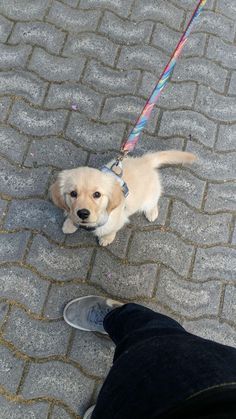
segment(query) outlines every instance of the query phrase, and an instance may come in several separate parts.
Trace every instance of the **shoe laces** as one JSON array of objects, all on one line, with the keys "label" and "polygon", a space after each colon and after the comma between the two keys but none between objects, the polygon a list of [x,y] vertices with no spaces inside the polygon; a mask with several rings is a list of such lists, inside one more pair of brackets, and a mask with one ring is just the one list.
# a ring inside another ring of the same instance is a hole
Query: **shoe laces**
[{"label": "shoe laces", "polygon": [[100,304],[101,303],[98,303],[93,306],[92,306],[88,312],[88,321],[95,324],[96,325],[103,325],[103,321],[105,317],[111,310],[111,308]]}]

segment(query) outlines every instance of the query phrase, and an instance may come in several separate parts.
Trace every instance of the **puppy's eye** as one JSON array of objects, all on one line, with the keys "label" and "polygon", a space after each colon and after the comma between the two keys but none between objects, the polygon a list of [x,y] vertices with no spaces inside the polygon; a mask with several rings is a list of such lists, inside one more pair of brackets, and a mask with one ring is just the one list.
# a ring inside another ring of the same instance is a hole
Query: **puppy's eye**
[{"label": "puppy's eye", "polygon": [[77,192],[75,191],[71,191],[70,194],[71,197],[76,198],[77,196]]},{"label": "puppy's eye", "polygon": [[101,193],[97,191],[93,193],[93,197],[96,198],[100,198],[101,197]]}]

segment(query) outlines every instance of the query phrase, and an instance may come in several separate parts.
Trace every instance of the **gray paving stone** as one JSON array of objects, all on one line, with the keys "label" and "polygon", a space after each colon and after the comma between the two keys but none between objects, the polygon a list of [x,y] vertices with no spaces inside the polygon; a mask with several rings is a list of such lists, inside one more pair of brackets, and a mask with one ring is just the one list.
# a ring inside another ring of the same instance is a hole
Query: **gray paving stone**
[{"label": "gray paving stone", "polygon": [[54,1],[48,15],[47,20],[53,23],[67,31],[71,33],[77,33],[85,31],[95,30],[100,16],[100,12],[92,10],[85,11],[74,9],[63,4],[57,1]]},{"label": "gray paving stone", "polygon": [[8,201],[0,199],[0,220],[2,220],[5,216],[7,211],[7,207]]},{"label": "gray paving stone", "polygon": [[85,165],[87,157],[87,153],[80,149],[79,149],[71,143],[60,138],[50,137],[52,138],[48,138],[40,140],[35,140],[31,143],[25,163],[26,166],[33,166],[37,165],[41,166],[50,165],[57,167],[61,169],[70,169],[81,165]]},{"label": "gray paving stone", "polygon": [[235,225],[232,239],[232,243],[235,244],[236,244],[236,225]]},{"label": "gray paving stone", "polygon": [[131,233],[131,229],[127,228],[124,228],[118,232],[115,239],[109,246],[109,251],[111,251],[113,255],[114,255],[120,258],[124,258],[126,256],[126,252]]},{"label": "gray paving stone", "polygon": [[[171,54],[175,48],[181,36],[181,32],[176,31],[171,29],[164,24],[159,22],[155,25],[155,29],[152,38],[152,44],[164,50],[169,54]],[[192,33],[183,49],[181,56],[185,57],[194,56],[201,57],[204,52],[204,48],[206,41],[206,34],[200,33]]]},{"label": "gray paving stone", "polygon": [[0,396],[1,411],[0,412],[0,419],[4,419],[8,418],[15,419],[32,419],[30,418],[44,419],[47,417],[48,409],[48,403],[44,402],[39,402],[37,401],[33,403],[28,404],[12,401],[6,399],[2,396]]},{"label": "gray paving stone", "polygon": [[42,310],[43,304],[47,294],[49,283],[40,279],[39,277],[27,269],[16,266],[9,267],[4,267],[0,268],[1,281],[0,286],[1,297],[5,298],[9,300],[13,300],[22,304],[28,309],[32,312],[39,314]]},{"label": "gray paving stone", "polygon": [[216,121],[220,121],[227,122],[236,121],[236,97],[227,97],[214,93],[210,88],[206,88],[202,86],[199,86],[196,102],[195,109],[204,114],[216,120]]},{"label": "gray paving stone", "polygon": [[236,46],[225,42],[220,38],[211,36],[209,40],[209,42],[207,50],[207,55],[209,58],[214,60],[226,67],[228,67],[231,69],[236,69]]},{"label": "gray paving stone", "polygon": [[217,124],[213,122],[197,112],[184,110],[176,111],[170,111],[166,110],[163,114],[158,134],[161,136],[166,136],[179,135],[187,137],[191,135],[202,143],[210,147],[214,145],[217,128]]},{"label": "gray paving stone", "polygon": [[8,113],[11,102],[11,99],[7,97],[1,97],[0,100],[0,122],[6,121],[5,120],[6,118]]},{"label": "gray paving stone", "polygon": [[63,3],[72,7],[76,8],[80,0],[62,0]]},{"label": "gray paving stone", "polygon": [[12,72],[0,72],[0,93],[5,94],[10,94],[16,96],[21,96],[35,104],[41,104],[45,95],[46,87],[46,83],[42,82],[38,77],[33,74],[29,72],[23,71],[16,71]]},{"label": "gray paving stone", "polygon": [[199,179],[187,171],[179,168],[170,168],[163,168],[161,171],[162,181],[164,192],[165,194],[185,200],[189,204],[197,208],[200,208],[203,196],[205,186],[205,182]]},{"label": "gray paving stone", "polygon": [[27,399],[39,397],[50,397],[57,400],[61,400],[75,412],[81,414],[89,404],[94,385],[94,383],[91,379],[84,376],[78,369],[71,365],[58,361],[51,361],[40,364],[31,364],[30,368],[23,387],[22,395]]},{"label": "gray paving stone", "polygon": [[159,76],[165,65],[167,61],[167,56],[163,52],[158,49],[154,47],[145,45],[135,46],[122,47],[118,62],[116,67],[123,69],[138,69],[145,70],[153,72]]},{"label": "gray paving stone", "polygon": [[74,141],[80,145],[85,147],[91,150],[103,151],[111,149],[116,150],[120,147],[121,141],[124,133],[125,125],[116,123],[107,125],[101,124],[101,123],[88,120],[85,116],[76,113],[72,113],[66,132],[66,137]]},{"label": "gray paving stone", "polygon": [[218,138],[216,142],[216,149],[220,151],[229,151],[236,150],[236,124],[231,124],[233,125],[221,125],[219,131]]},{"label": "gray paving stone", "polygon": [[1,125],[3,126],[0,126],[0,153],[10,159],[19,163],[22,163],[23,158],[27,147],[28,145],[28,138],[12,128],[5,126]]},{"label": "gray paving stone", "polygon": [[6,234],[2,233],[0,235],[0,261],[3,262],[9,262],[20,261],[22,258],[26,248],[26,245],[28,241],[29,237],[29,233],[25,232],[19,232],[17,233],[8,233],[10,234],[4,233]]},{"label": "gray paving stone", "polygon": [[111,69],[96,62],[92,60],[87,68],[84,78],[85,83],[86,82],[96,89],[102,92],[101,93],[105,92],[110,93],[108,92],[116,93],[120,95],[123,93],[125,94],[132,93],[135,91],[139,77],[140,72],[136,70],[132,71],[120,71]]},{"label": "gray paving stone", "polygon": [[159,201],[158,206],[159,214],[158,212],[158,217],[155,221],[150,223],[143,214],[138,214],[138,213],[132,216],[130,220],[131,225],[136,228],[143,228],[148,227],[148,228],[154,225],[156,226],[159,225],[164,225],[166,220],[169,204],[169,199],[165,197],[162,196]]},{"label": "gray paving stone", "polygon": [[236,94],[236,72],[235,70],[232,74],[230,83],[229,88],[229,89],[228,93],[234,95]]},{"label": "gray paving stone", "polygon": [[1,0],[0,11],[8,17],[12,19],[19,20],[25,20],[29,21],[32,19],[37,19],[42,20],[47,7],[50,0],[40,0],[36,1],[32,0]]},{"label": "gray paving stone", "polygon": [[102,19],[101,23],[99,27],[99,32],[110,37],[114,41],[119,43],[128,45],[144,43],[149,41],[153,27],[153,25],[149,22],[144,22],[138,23],[125,20],[122,19],[113,13],[106,11]]},{"label": "gray paving stone", "polygon": [[91,167],[99,168],[113,159],[114,159],[114,152],[105,152],[103,153],[91,153],[90,156],[88,164]]},{"label": "gray paving stone", "polygon": [[12,352],[11,352],[4,346],[0,345],[0,381],[1,385],[5,387],[5,389],[11,392],[11,393],[15,393],[19,384],[20,380],[23,370],[24,365],[24,361],[16,358],[14,357]]},{"label": "gray paving stone", "polygon": [[216,7],[216,12],[220,12],[225,15],[232,19],[235,17],[236,19],[236,4],[230,0],[217,0]]},{"label": "gray paving stone", "polygon": [[[78,330],[75,335],[70,353],[69,354],[69,358],[79,363],[85,371],[93,375],[100,377],[105,377],[109,371],[109,370],[112,365],[112,361],[115,347],[111,340],[90,333],[86,333]],[[94,359],[97,361],[94,364]]]},{"label": "gray paving stone", "polygon": [[64,240],[64,235],[62,231],[63,218],[63,214],[61,210],[57,208],[50,202],[42,200],[36,199],[32,200],[29,199],[25,200],[15,200],[11,203],[4,226],[6,229],[10,229],[25,228],[44,232],[47,235],[52,239],[61,242]]},{"label": "gray paving stone", "polygon": [[232,182],[227,183],[215,184],[210,184],[208,188],[207,197],[205,204],[205,209],[209,211],[226,210],[230,210],[234,211],[236,207],[236,183]]},{"label": "gray paving stone", "polygon": [[66,235],[65,241],[65,245],[71,246],[74,247],[84,246],[86,243],[86,245],[95,246],[97,245],[97,240],[95,236],[92,232],[87,231],[84,229],[79,228],[75,233]]},{"label": "gray paving stone", "polygon": [[83,279],[86,275],[91,257],[92,249],[68,249],[57,246],[48,242],[47,239],[39,235],[37,235],[34,239],[27,258],[27,262],[34,266],[41,273],[59,281],[62,280],[79,279]]},{"label": "gray paving stone", "polygon": [[84,66],[85,60],[84,58],[66,58],[48,54],[47,52],[40,48],[35,48],[28,67],[29,69],[34,71],[47,80],[52,81],[68,81],[79,80],[81,74]]},{"label": "gray paving stone", "polygon": [[102,36],[98,35],[94,33],[85,33],[75,36],[69,36],[63,51],[63,55],[71,57],[72,56],[78,56],[78,60],[80,61],[84,59],[83,56],[95,58],[100,60],[106,64],[113,65],[117,51],[117,46],[111,41]]},{"label": "gray paving stone", "polygon": [[48,296],[44,312],[44,316],[50,319],[57,319],[62,317],[64,307],[70,300],[88,295],[102,295],[101,291],[97,289],[93,286],[89,285],[86,283],[79,283],[77,284],[69,284],[57,285],[53,284]]},{"label": "gray paving stone", "polygon": [[8,45],[0,44],[0,62],[1,70],[11,69],[16,68],[20,68],[25,67],[27,60],[32,49],[32,47],[28,45],[22,45],[12,46]]},{"label": "gray paving stone", "polygon": [[184,145],[184,140],[185,139],[176,137],[164,138],[160,138],[157,136],[151,136],[145,133],[146,134],[142,136],[135,149],[135,155],[142,155],[145,153],[160,151],[170,150],[173,149],[182,150]]},{"label": "gray paving stone", "polygon": [[[172,0],[173,3],[180,7],[186,9],[184,10],[189,10],[193,11],[193,5],[192,0]],[[214,0],[208,0],[204,6],[204,10],[211,9],[213,9],[214,5]]]},{"label": "gray paving stone", "polygon": [[47,402],[39,402],[37,401],[31,404],[27,404],[8,400],[1,396],[0,397],[1,410],[0,413],[0,419],[4,419],[8,418],[15,419],[32,419],[30,418],[45,419],[47,416],[48,411],[49,407]]},{"label": "gray paving stone", "polygon": [[197,160],[192,167],[192,170],[201,177],[216,181],[217,180],[225,181],[228,180],[235,180],[235,159],[236,153],[220,154],[216,152],[210,151],[204,147],[191,141],[189,141],[187,146],[187,150],[192,152],[198,156]]},{"label": "gray paving stone", "polygon": [[[213,35],[216,35],[229,42],[233,42],[235,34],[236,26],[235,22],[233,20],[226,17],[221,14],[210,11],[205,11],[201,15],[200,19],[199,19],[195,29],[196,32],[206,32]],[[190,13],[186,20],[186,24],[190,17]]]},{"label": "gray paving stone", "polygon": [[47,322],[46,321],[34,320],[27,316],[25,312],[17,308],[11,312],[7,324],[4,330],[4,338],[8,341],[12,342],[16,348],[29,356],[39,357],[43,357],[55,355],[64,355],[66,352],[69,336],[71,331],[67,324],[63,321]]},{"label": "gray paving stone", "polygon": [[99,113],[101,107],[103,96],[97,93],[93,90],[85,86],[75,83],[64,83],[62,84],[51,84],[45,104],[46,107],[55,109],[60,108],[72,109],[72,105],[76,105],[78,107],[78,111],[86,114],[92,117],[97,117]]},{"label": "gray paving stone", "polygon": [[1,303],[0,304],[0,328],[3,325],[5,318],[6,315],[9,307],[7,303],[3,302]]},{"label": "gray paving stone", "polygon": [[[191,82],[187,83],[170,83],[168,87],[164,90],[158,102],[158,107],[170,109],[177,109],[183,107],[193,107],[194,99],[197,87],[195,83]],[[144,72],[139,92],[142,95],[146,98],[148,98],[153,89],[157,82],[154,76],[151,75],[151,73]]]},{"label": "gray paving stone", "polygon": [[172,3],[167,5],[165,1],[161,0],[147,0],[144,2],[141,0],[136,0],[131,16],[131,18],[140,21],[144,20],[149,19],[162,22],[173,27],[180,28],[183,16],[183,10],[180,9],[172,4]]},{"label": "gray paving stone", "polygon": [[147,264],[139,266],[134,266],[123,264],[114,259],[104,252],[100,251],[99,250],[95,260],[91,277],[91,282],[100,286],[104,290],[120,298],[132,298],[140,296],[151,297],[156,283],[157,268],[156,264],[147,263]]},{"label": "gray paving stone", "polygon": [[40,22],[36,22],[22,23],[18,22],[15,26],[10,38],[9,42],[12,44],[17,44],[20,42],[27,44],[36,45],[44,48],[52,53],[58,54],[62,47],[66,35],[61,31],[54,26],[46,23]]},{"label": "gray paving stone", "polygon": [[221,93],[223,93],[225,86],[227,75],[227,71],[217,64],[205,58],[188,58],[177,61],[178,63],[175,68],[172,78],[173,81],[195,81],[201,84],[204,84],[212,88]]},{"label": "gray paving stone", "polygon": [[54,406],[53,409],[51,417],[51,419],[72,419],[72,416],[67,412],[60,406]]},{"label": "gray paving stone", "polygon": [[204,244],[214,244],[228,242],[230,224],[232,216],[229,214],[209,215],[197,212],[189,208],[184,204],[180,202],[174,202],[171,217],[170,227],[177,231],[183,237],[188,240],[190,240],[201,245]]},{"label": "gray paving stone", "polygon": [[193,274],[193,278],[204,280],[210,279],[229,280],[235,280],[236,266],[236,250],[232,248],[224,247],[220,246],[216,246],[208,249],[197,249],[195,264]]},{"label": "gray paving stone", "polygon": [[236,317],[236,287],[232,285],[227,285],[225,291],[224,299],[224,303],[221,317],[230,321],[234,321],[235,323]]},{"label": "gray paving stone", "polygon": [[184,316],[193,318],[198,316],[217,315],[219,310],[221,289],[221,285],[218,281],[203,283],[194,283],[181,279],[171,271],[167,269],[163,269],[160,273],[156,295],[157,300],[161,303],[164,303],[176,312]]},{"label": "gray paving stone", "polygon": [[14,103],[9,119],[9,122],[24,132],[31,135],[36,135],[40,136],[49,135],[56,135],[62,132],[65,123],[67,112],[62,110],[56,111],[48,111],[36,109],[25,103],[20,101]]},{"label": "gray paving stone", "polygon": [[34,169],[23,169],[17,168],[2,159],[1,164],[0,170],[0,174],[1,192],[14,197],[26,197],[42,195],[44,194],[50,173],[49,169],[42,168]]},{"label": "gray paving stone", "polygon": [[10,34],[11,31],[13,26],[13,22],[10,21],[3,16],[0,16],[0,42],[6,42],[7,39]]},{"label": "gray paving stone", "polygon": [[129,14],[132,2],[132,0],[99,0],[99,2],[96,0],[81,0],[80,3],[80,8],[83,9],[103,9],[107,8],[112,11],[117,12],[120,16],[124,16],[125,17]]},{"label": "gray paving stone", "polygon": [[165,264],[172,268],[181,275],[187,275],[193,251],[193,247],[186,244],[174,234],[170,232],[157,230],[157,231],[136,232],[130,248],[129,255],[130,261],[139,262],[143,262],[150,260]]},{"label": "gray paving stone", "polygon": [[204,338],[218,342],[222,344],[231,346],[236,347],[236,333],[234,329],[228,325],[224,323],[219,323],[219,321],[214,319],[202,319],[200,320],[190,321],[186,321],[182,324],[188,331]]},{"label": "gray paving stone", "polygon": [[[145,105],[145,101],[134,96],[127,96],[123,97],[114,97],[106,99],[102,114],[101,119],[106,122],[118,122],[116,121],[125,122],[130,122],[134,123]],[[147,127],[148,132],[153,133],[155,132],[157,122],[159,114],[159,108],[154,108],[148,122]]]}]

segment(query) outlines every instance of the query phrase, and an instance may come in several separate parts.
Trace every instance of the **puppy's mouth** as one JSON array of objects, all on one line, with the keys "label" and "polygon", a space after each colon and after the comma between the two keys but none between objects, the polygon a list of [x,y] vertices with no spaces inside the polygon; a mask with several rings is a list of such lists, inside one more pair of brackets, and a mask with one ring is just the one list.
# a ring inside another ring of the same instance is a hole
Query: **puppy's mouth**
[{"label": "puppy's mouth", "polygon": [[84,229],[88,231],[92,231],[96,230],[97,226],[98,225],[92,225],[88,223],[83,222],[78,224],[79,228],[80,228]]},{"label": "puppy's mouth", "polygon": [[99,219],[95,222],[93,222],[85,219],[85,220],[80,219],[77,217],[72,217],[74,218],[73,221],[74,225],[80,228],[85,229],[89,231],[92,231],[96,229],[97,228],[101,227],[107,223],[108,219],[108,213],[107,215],[106,213],[99,217]]}]

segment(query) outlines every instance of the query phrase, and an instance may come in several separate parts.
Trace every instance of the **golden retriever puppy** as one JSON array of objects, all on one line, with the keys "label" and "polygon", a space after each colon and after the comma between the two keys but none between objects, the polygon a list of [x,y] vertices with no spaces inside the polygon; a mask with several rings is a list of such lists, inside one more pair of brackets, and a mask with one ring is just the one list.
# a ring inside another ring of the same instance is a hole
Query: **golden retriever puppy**
[{"label": "golden retriever puppy", "polygon": [[75,169],[62,171],[55,182],[50,189],[52,200],[59,207],[65,210],[67,217],[63,225],[62,229],[64,233],[69,234],[75,232],[79,226],[93,231],[98,238],[100,245],[106,246],[113,242],[117,232],[128,222],[131,215],[137,212],[143,212],[148,220],[152,223],[158,216],[158,201],[161,195],[162,189],[159,174],[156,169],[166,164],[192,163],[196,157],[191,153],[171,150],[162,152],[150,153],[140,157],[132,158],[128,157],[123,160],[123,179],[127,184],[129,191],[129,195],[125,198],[121,186],[116,177],[111,173],[105,173],[95,168],[81,167]]}]

